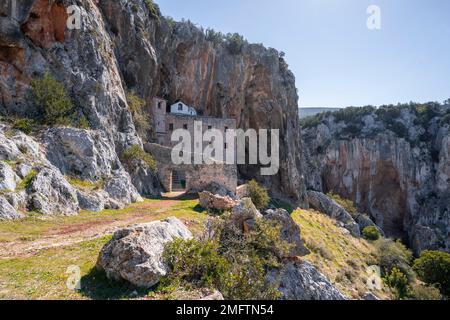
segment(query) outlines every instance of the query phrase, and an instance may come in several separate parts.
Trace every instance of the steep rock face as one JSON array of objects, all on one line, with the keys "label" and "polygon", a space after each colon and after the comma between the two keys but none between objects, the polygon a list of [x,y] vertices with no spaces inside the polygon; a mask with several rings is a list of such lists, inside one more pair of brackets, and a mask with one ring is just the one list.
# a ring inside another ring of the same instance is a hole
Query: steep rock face
[{"label": "steep rock face", "polygon": [[412,247],[417,253],[425,249],[436,249],[449,250],[450,215],[449,198],[450,193],[449,156],[449,126],[440,120],[450,111],[450,106],[431,107],[428,119],[424,122],[420,113],[411,107],[401,108],[388,118],[388,122],[382,118],[384,113],[369,109],[344,120],[340,114],[323,115],[319,123],[304,130],[303,142],[306,147],[308,188],[324,192],[332,191],[354,201],[360,210],[369,214],[388,236],[409,240]]},{"label": "steep rock face", "polygon": [[[0,94],[0,113],[8,115],[31,116],[38,113],[27,97],[31,80],[40,77],[47,70],[65,84],[77,108],[77,116],[85,116],[93,128],[104,131],[108,140],[112,143],[119,154],[127,147],[142,143],[136,134],[132,117],[125,98],[125,91],[130,89],[149,103],[153,97],[160,96],[172,101],[182,98],[186,103],[196,106],[203,115],[235,118],[242,129],[280,129],[280,170],[277,175],[268,177],[260,176],[260,166],[240,165],[240,174],[246,178],[256,178],[272,186],[274,192],[292,199],[301,205],[306,205],[300,145],[300,131],[297,114],[297,96],[294,77],[276,50],[245,43],[236,51],[230,50],[226,42],[216,43],[207,40],[203,32],[190,22],[174,23],[168,21],[159,14],[153,15],[148,9],[144,0],[131,1],[83,0],[18,0],[17,11],[13,16],[7,3],[0,4]],[[72,30],[65,28],[63,23],[67,17],[66,8],[70,5],[77,5],[80,10],[81,28]],[[153,188],[142,185],[142,172],[134,180],[141,190],[151,194]]]},{"label": "steep rock face", "polygon": [[[47,69],[59,80],[63,81],[72,97],[80,115],[85,115],[93,127],[107,132],[110,140],[114,142],[119,150],[134,144],[140,144],[140,139],[136,136],[132,117],[128,108],[120,75],[113,50],[113,44],[95,0],[76,1],[18,0],[16,4],[16,14],[12,13],[8,1],[2,2],[0,9],[2,16],[0,20],[0,94],[0,113],[9,115],[30,116],[37,112],[26,98],[31,80],[42,75]],[[66,26],[67,18],[66,7],[75,4],[79,6],[81,18],[81,29],[69,30]]]},{"label": "steep rock face", "polygon": [[133,89],[148,101],[155,96],[160,96],[172,101],[180,99],[189,104],[197,107],[199,112],[205,115],[236,118],[239,129],[280,129],[280,155],[281,167],[278,175],[270,177],[260,177],[258,166],[240,166],[240,173],[246,177],[256,177],[272,186],[275,191],[281,191],[301,204],[306,204],[301,164],[300,131],[297,114],[297,96],[294,77],[277,51],[273,49],[267,49],[260,45],[244,44],[239,53],[232,53],[224,43],[215,44],[207,40],[203,32],[190,23],[170,23],[162,17],[156,19],[150,15],[143,2],[113,1],[101,0],[99,5],[109,25],[114,40],[118,62],[127,86]]}]

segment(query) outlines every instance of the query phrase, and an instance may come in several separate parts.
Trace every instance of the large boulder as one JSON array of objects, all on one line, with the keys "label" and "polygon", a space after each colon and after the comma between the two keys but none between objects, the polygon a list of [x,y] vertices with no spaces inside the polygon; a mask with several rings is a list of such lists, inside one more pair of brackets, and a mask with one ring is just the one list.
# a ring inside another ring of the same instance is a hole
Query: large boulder
[{"label": "large boulder", "polygon": [[220,211],[218,212],[229,211],[239,203],[228,196],[222,196],[218,194],[213,194],[207,191],[202,191],[204,192],[199,193],[199,202],[202,207],[210,211]]},{"label": "large boulder", "polygon": [[326,277],[322,274],[311,264],[307,262],[291,262],[286,264],[280,269],[269,270],[268,277],[269,282],[279,285],[279,289],[282,295],[281,300],[345,300],[347,299],[338,289],[334,287]]},{"label": "large boulder", "polygon": [[8,164],[5,163],[0,161],[0,191],[3,190],[14,191],[16,188],[18,183],[20,183],[20,179],[17,175]]},{"label": "large boulder", "polygon": [[361,232],[359,226],[352,217],[344,208],[324,194],[319,192],[313,191],[307,191],[308,201],[310,206],[314,209],[325,214],[334,219],[344,224],[344,228],[348,230],[353,236],[357,237],[361,237]]},{"label": "large boulder", "polygon": [[178,238],[187,240],[193,238],[192,234],[182,222],[174,217],[168,219],[139,225],[123,229],[116,232],[113,236],[112,240],[104,246],[99,255],[97,263],[97,268],[105,271],[108,278],[115,280],[125,280],[136,286],[149,288],[157,284],[162,276],[166,275],[167,269],[162,260],[162,255],[166,244]]},{"label": "large boulder", "polygon": [[22,218],[22,215],[16,211],[16,210],[4,197],[0,196],[0,220],[14,220]]},{"label": "large boulder", "polygon": [[48,215],[58,214],[67,215],[78,214],[79,208],[76,191],[65,179],[60,172],[55,168],[45,167],[38,169],[38,172],[32,180],[28,189],[28,192],[30,196],[30,205],[32,209],[40,213]]},{"label": "large boulder", "polygon": [[281,231],[280,238],[285,241],[292,245],[293,245],[289,253],[289,257],[305,256],[311,252],[305,247],[304,243],[301,238],[301,231],[299,225],[293,220],[291,216],[286,210],[282,209],[278,209],[276,210],[268,210],[265,212],[264,219],[275,222],[281,226]]}]

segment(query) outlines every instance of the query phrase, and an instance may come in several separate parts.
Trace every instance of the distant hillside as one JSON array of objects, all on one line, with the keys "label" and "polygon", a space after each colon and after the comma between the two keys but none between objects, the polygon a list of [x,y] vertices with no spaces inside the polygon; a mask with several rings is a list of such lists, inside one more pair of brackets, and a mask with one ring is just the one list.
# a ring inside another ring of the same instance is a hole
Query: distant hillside
[{"label": "distant hillside", "polygon": [[340,110],[340,108],[309,108],[303,107],[305,108],[299,108],[299,115],[301,119],[306,117],[315,115],[321,113],[325,112],[334,111]]}]

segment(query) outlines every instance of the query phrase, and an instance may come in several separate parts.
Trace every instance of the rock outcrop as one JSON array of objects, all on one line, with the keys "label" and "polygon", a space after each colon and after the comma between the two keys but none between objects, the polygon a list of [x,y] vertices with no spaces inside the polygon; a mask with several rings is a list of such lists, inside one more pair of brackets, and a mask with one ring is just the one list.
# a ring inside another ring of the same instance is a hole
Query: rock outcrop
[{"label": "rock outcrop", "polygon": [[214,212],[220,212],[229,211],[239,203],[228,196],[222,196],[217,194],[213,194],[207,191],[202,191],[204,192],[199,193],[199,202],[201,206],[209,211]]},{"label": "rock outcrop", "polygon": [[406,240],[417,253],[425,249],[450,251],[449,225],[450,217],[450,134],[448,121],[450,106],[432,103],[425,105],[388,106],[377,110],[370,107],[359,109],[350,109],[334,113],[325,114],[317,117],[315,123],[305,125],[303,139],[308,170],[306,170],[308,188],[326,193],[330,191],[355,202],[360,211],[368,213],[377,225],[381,227],[387,236]]},{"label": "rock outcrop", "polygon": [[104,246],[99,255],[97,263],[97,268],[105,271],[108,278],[115,280],[125,280],[136,286],[141,287],[149,288],[157,284],[162,276],[167,274],[167,268],[164,264],[162,257],[165,245],[177,238],[187,240],[192,238],[191,232],[185,227],[181,221],[175,218],[170,218],[163,221],[158,221],[131,227],[117,231],[113,236],[112,240]]},{"label": "rock outcrop", "polygon": [[336,288],[332,285],[328,279],[317,270],[314,266],[307,262],[292,262],[286,264],[280,269],[271,270],[268,275],[269,282],[279,283],[279,289],[282,294],[281,300],[347,300],[347,298]]},{"label": "rock outcrop", "polygon": [[4,197],[0,195],[0,221],[5,220],[14,220],[19,219],[23,216],[22,215],[16,211],[16,210]]},{"label": "rock outcrop", "polygon": [[355,221],[351,215],[344,208],[324,194],[319,192],[311,191],[307,191],[309,205],[316,210],[325,214],[334,219],[343,223],[345,229],[347,229],[353,236],[357,237],[361,237],[361,231],[359,225]]},{"label": "rock outcrop", "polygon": [[269,221],[272,221],[276,223],[281,227],[280,234],[280,239],[292,245],[292,247],[289,253],[289,256],[283,258],[292,258],[300,256],[305,256],[311,252],[306,248],[302,239],[301,238],[301,231],[299,225],[293,220],[291,216],[286,210],[282,209],[278,209],[276,210],[267,210],[264,214],[263,218]]},{"label": "rock outcrop", "polygon": [[[71,128],[55,128],[41,131],[37,137],[33,138],[24,134],[5,125],[0,125],[0,132],[0,194],[8,201],[15,211],[3,204],[2,215],[4,219],[16,219],[24,216],[25,212],[32,211],[47,215],[73,215],[78,213],[80,209],[94,211],[122,208],[126,205],[143,200],[132,183],[132,179],[122,165],[116,153],[114,146],[105,136],[103,131],[83,130]],[[87,185],[87,189],[70,183],[72,178]]]}]

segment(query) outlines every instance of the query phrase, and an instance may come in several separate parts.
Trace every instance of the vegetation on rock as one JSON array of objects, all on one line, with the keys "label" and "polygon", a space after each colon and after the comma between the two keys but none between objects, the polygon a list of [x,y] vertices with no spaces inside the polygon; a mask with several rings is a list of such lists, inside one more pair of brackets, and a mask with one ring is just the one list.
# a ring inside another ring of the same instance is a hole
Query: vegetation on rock
[{"label": "vegetation on rock", "polygon": [[128,105],[132,114],[135,126],[138,133],[140,137],[146,140],[150,129],[151,128],[149,116],[144,109],[145,105],[145,101],[137,96],[131,92],[127,92],[127,99]]},{"label": "vegetation on rock", "polygon": [[39,110],[41,115],[41,119],[45,124],[53,126],[54,125],[69,125],[73,122],[71,118],[74,112],[74,107],[70,97],[69,96],[63,83],[57,81],[47,70],[42,79],[36,79],[31,82],[31,96],[34,103]]},{"label": "vegetation on rock", "polygon": [[363,235],[365,239],[372,241],[376,241],[377,240],[381,237],[381,235],[378,229],[374,226],[369,226],[365,228],[364,228],[362,232]]},{"label": "vegetation on rock", "polygon": [[279,239],[280,226],[257,218],[254,228],[247,233],[243,233],[228,221],[225,216],[216,220],[212,229],[213,238],[205,240],[176,241],[167,245],[164,255],[167,264],[170,270],[166,278],[162,281],[160,290],[167,291],[183,287],[187,290],[205,288],[218,289],[226,299],[249,300],[259,299],[264,300],[276,299],[281,295],[276,285],[268,283],[266,276],[268,269],[279,266],[282,262],[280,257],[287,255],[291,246],[286,242]]},{"label": "vegetation on rock", "polygon": [[270,198],[266,189],[259,185],[257,181],[256,180],[252,180],[248,183],[247,188],[247,190],[252,201],[256,208],[260,210],[266,208],[270,202]]},{"label": "vegetation on rock", "polygon": [[155,172],[157,169],[157,164],[155,159],[150,154],[146,152],[138,145],[134,145],[125,150],[123,154],[121,159],[123,163],[127,165],[130,169],[137,165],[139,161],[142,165],[143,164]]}]

